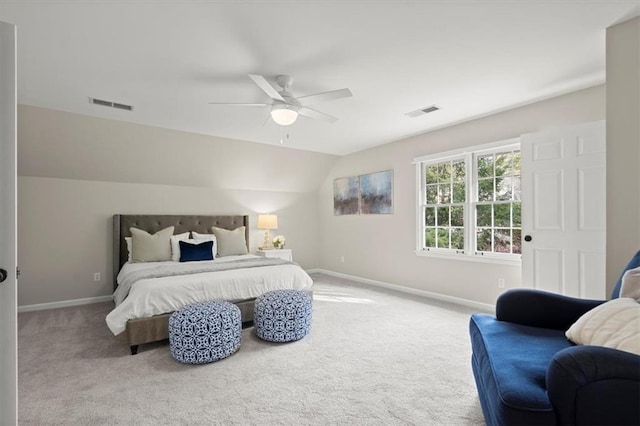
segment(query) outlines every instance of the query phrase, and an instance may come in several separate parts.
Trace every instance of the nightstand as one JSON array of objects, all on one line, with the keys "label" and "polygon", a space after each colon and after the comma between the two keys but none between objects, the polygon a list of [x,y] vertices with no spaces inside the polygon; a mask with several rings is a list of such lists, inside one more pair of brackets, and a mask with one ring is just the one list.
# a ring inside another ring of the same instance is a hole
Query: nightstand
[{"label": "nightstand", "polygon": [[292,249],[275,249],[267,250],[257,249],[257,255],[269,258],[277,258],[289,261],[293,261],[292,253]]}]

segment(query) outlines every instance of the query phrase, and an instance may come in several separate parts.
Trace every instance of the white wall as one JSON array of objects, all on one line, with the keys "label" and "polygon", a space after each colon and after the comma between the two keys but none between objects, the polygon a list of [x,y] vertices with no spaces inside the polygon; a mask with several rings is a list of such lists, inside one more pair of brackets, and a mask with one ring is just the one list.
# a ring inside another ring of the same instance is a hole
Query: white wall
[{"label": "white wall", "polygon": [[640,249],[640,17],[621,23],[607,29],[607,56],[606,60],[607,86],[606,118],[607,122],[607,269],[608,295],[617,280],[621,270],[636,251]]},{"label": "white wall", "polygon": [[[250,214],[251,244],[254,249],[262,242],[263,233],[255,228],[257,213],[272,212],[278,214],[280,228],[273,232],[287,236],[287,247],[294,249],[294,259],[306,269],[320,266],[319,236],[317,188],[338,157],[275,146],[198,135],[20,105],[18,112],[18,258],[22,274],[19,281],[18,301],[19,306],[107,295],[112,291],[111,260],[111,219],[113,214]],[[93,272],[102,272],[102,281],[93,283]]]},{"label": "white wall", "polygon": [[[324,268],[342,273],[484,303],[493,304],[498,296],[497,278],[505,278],[507,288],[520,286],[520,267],[415,256],[415,211],[416,195],[415,170],[411,162],[414,157],[507,139],[546,128],[605,119],[605,87],[602,85],[533,104],[345,156],[339,159],[319,189],[319,200],[322,235],[322,264]],[[333,178],[357,175],[388,169],[394,169],[394,215],[365,215],[333,216],[332,190]],[[340,260],[342,255],[345,259],[344,264]]]}]

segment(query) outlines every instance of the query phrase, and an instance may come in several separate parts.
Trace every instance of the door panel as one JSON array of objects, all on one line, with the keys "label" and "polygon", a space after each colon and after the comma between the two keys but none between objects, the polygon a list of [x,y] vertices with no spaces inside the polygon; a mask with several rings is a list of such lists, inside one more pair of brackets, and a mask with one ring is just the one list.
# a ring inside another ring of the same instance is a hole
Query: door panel
[{"label": "door panel", "polygon": [[521,139],[522,167],[522,213],[523,235],[532,237],[524,239],[522,249],[522,263],[523,285],[535,288],[579,297],[605,298],[605,259],[606,193],[605,121],[600,121],[523,135]]},{"label": "door panel", "polygon": [[0,268],[6,270],[8,276],[0,285],[0,425],[11,425],[17,423],[17,333],[16,248],[16,102],[15,26],[0,22],[0,219]]}]

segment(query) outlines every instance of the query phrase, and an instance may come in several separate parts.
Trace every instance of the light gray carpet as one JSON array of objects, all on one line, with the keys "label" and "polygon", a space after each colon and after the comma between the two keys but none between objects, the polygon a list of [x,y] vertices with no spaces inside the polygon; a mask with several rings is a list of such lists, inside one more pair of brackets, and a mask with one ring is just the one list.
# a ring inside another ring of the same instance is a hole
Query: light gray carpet
[{"label": "light gray carpet", "polygon": [[19,423],[39,425],[158,424],[325,425],[334,424],[391,425],[482,424],[483,420],[470,367],[470,347],[467,329],[469,309],[368,288],[321,274],[315,274],[313,331],[301,341],[287,344],[274,344],[260,341],[250,329],[243,330],[241,349],[230,357],[216,363],[198,366],[181,365],[172,359],[167,342],[142,346],[139,355],[131,356],[123,339],[110,334],[103,319],[112,307],[107,303],[19,314]]}]

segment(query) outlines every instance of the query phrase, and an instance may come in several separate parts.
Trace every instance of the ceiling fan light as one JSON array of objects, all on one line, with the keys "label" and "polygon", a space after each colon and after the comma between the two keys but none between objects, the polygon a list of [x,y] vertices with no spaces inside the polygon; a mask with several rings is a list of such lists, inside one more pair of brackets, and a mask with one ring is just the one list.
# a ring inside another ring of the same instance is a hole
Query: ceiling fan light
[{"label": "ceiling fan light", "polygon": [[271,116],[274,121],[278,124],[282,126],[287,126],[292,124],[296,121],[298,117],[298,113],[297,109],[294,105],[284,104],[276,104],[272,106],[271,112]]}]

